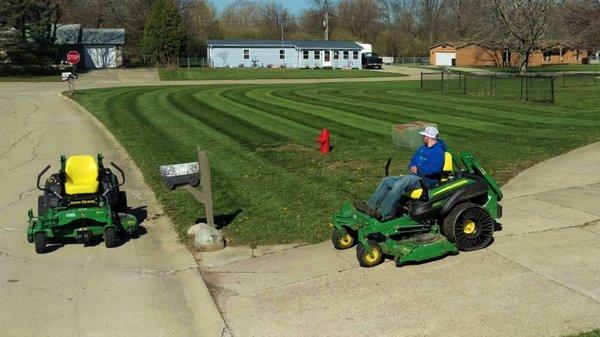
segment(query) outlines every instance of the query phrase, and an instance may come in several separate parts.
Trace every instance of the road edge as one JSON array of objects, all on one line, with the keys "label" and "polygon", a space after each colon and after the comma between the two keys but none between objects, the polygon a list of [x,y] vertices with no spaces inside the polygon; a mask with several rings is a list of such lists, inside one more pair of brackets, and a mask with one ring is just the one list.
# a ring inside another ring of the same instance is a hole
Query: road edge
[{"label": "road edge", "polygon": [[[187,302],[185,307],[191,311],[191,316],[194,317],[194,324],[201,336],[231,336],[231,333],[214,299],[210,293],[206,284],[200,273],[198,264],[190,251],[186,248],[190,261],[195,267],[173,273],[173,275],[180,283]],[[115,145],[115,152],[124,157],[130,159],[130,164],[137,172],[142,179],[144,186],[147,190],[149,195],[160,208],[162,215],[168,219],[170,228],[174,230],[171,219],[162,211],[162,205],[158,202],[154,193],[144,180],[142,172],[126,150],[100,120],[76,101],[66,96],[62,93],[56,94],[64,101],[76,108],[82,115],[93,123],[93,125],[99,129],[111,144]],[[176,242],[174,243],[180,245],[180,243]]]}]

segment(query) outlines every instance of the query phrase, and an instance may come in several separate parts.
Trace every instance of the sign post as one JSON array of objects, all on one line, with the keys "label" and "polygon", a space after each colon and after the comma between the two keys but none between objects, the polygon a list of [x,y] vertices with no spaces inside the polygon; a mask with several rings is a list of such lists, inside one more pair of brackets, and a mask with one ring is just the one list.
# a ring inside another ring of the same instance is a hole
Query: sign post
[{"label": "sign post", "polygon": [[75,69],[76,65],[80,62],[81,58],[81,57],[78,51],[74,50],[72,50],[67,53],[67,60],[72,66],[72,73],[75,74]]}]

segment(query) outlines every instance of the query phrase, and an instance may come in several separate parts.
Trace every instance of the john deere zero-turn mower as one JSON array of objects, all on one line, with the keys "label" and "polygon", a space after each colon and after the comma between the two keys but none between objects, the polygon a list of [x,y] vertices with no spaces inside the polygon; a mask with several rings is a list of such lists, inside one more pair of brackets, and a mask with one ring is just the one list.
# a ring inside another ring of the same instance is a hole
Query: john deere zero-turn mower
[{"label": "john deere zero-turn mower", "polygon": [[65,239],[74,239],[81,243],[88,243],[94,236],[103,236],[106,247],[114,247],[117,243],[117,236],[124,232],[131,236],[135,236],[138,228],[137,219],[132,215],[126,214],[127,208],[126,193],[118,189],[126,182],[124,172],[115,164],[111,162],[112,166],[121,173],[122,180],[120,184],[117,177],[110,169],[103,166],[102,155],[98,154],[96,159],[89,155],[75,155],[68,158],[61,156],[61,168],[59,172],[51,175],[46,181],[44,187],[39,186],[41,178],[51,166],[47,165],[37,177],[37,188],[44,192],[38,199],[38,211],[35,217],[31,208],[28,213],[29,223],[27,231],[27,238],[30,243],[35,243],[36,253],[44,253],[48,242],[52,240]]},{"label": "john deere zero-turn mower", "polygon": [[[382,263],[385,255],[393,257],[397,267],[409,262],[418,262],[436,258],[449,254],[457,254],[459,250],[468,251],[484,248],[492,242],[496,222],[502,215],[502,206],[498,203],[503,197],[497,183],[479,164],[470,153],[463,153],[455,160],[450,152],[446,152],[443,172],[437,186],[426,186],[423,182],[422,187],[401,198],[394,218],[382,222],[356,209],[348,202],[344,204],[339,212],[334,215],[332,241],[335,249],[348,249],[357,244],[357,257],[361,266],[372,267]],[[387,177],[390,159],[385,169]]]}]

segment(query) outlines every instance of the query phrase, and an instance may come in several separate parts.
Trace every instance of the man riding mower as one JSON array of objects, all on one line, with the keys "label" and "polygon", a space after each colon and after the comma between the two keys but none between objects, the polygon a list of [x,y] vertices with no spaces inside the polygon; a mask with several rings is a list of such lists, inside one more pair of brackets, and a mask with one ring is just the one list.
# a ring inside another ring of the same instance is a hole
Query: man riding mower
[{"label": "man riding mower", "polygon": [[28,210],[29,224],[27,231],[27,238],[30,243],[35,243],[35,249],[37,253],[45,253],[48,240],[69,239],[75,239],[81,243],[87,243],[97,236],[104,236],[106,247],[116,247],[118,234],[125,232],[132,237],[136,235],[138,228],[137,219],[132,215],[126,214],[127,208],[126,193],[118,189],[126,182],[124,172],[115,164],[111,162],[112,166],[121,173],[122,180],[119,184],[117,176],[108,168],[104,167],[102,162],[103,156],[98,153],[97,160],[91,155],[75,155],[68,158],[61,156],[61,168],[59,172],[52,175],[47,179],[43,189],[40,185],[40,179],[51,166],[47,165],[37,177],[37,187],[45,193],[38,197],[38,209],[37,218],[33,214],[33,209]]},{"label": "man riding mower", "polygon": [[[494,219],[501,218],[502,208],[498,203],[502,198],[502,194],[496,182],[477,162],[470,153],[462,153],[456,159],[438,138],[437,128],[428,127],[421,133],[425,145],[417,150],[409,165],[410,175],[384,178],[367,203],[355,202],[354,207],[349,203],[345,203],[342,208],[334,217],[332,239],[335,249],[347,249],[357,244],[357,257],[361,266],[372,267],[382,263],[385,255],[394,257],[397,267],[409,262],[418,262],[436,258],[449,254],[456,254],[459,250],[468,251],[484,248],[492,242],[496,223]],[[391,158],[386,165],[386,177],[390,162]]]}]

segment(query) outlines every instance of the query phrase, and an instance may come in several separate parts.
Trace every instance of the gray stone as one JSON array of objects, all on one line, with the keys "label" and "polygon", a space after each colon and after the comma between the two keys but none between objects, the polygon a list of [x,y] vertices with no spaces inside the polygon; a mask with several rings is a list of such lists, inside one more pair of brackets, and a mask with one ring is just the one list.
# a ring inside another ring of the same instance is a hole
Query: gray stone
[{"label": "gray stone", "polygon": [[198,224],[196,224],[192,226],[187,230],[187,234],[191,236],[195,236],[198,228]]},{"label": "gray stone", "polygon": [[219,250],[225,248],[225,243],[222,235],[220,231],[215,228],[208,225],[204,223],[196,224],[197,227],[195,237],[194,246],[201,251],[206,252]]}]

